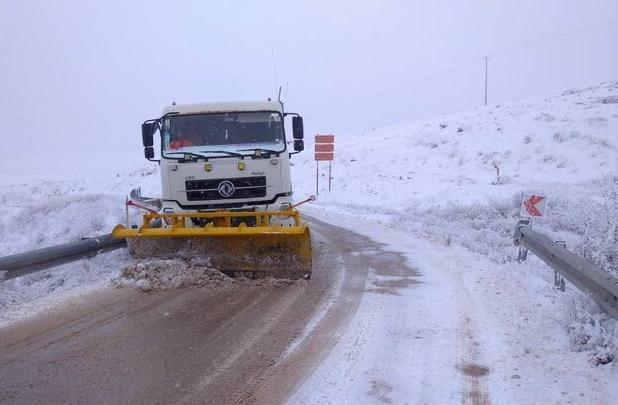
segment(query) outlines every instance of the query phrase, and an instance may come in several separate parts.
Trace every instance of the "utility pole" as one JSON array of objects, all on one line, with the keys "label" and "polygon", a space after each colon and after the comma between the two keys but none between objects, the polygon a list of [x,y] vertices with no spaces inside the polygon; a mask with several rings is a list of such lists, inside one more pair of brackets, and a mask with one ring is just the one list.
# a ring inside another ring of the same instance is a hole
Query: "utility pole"
[{"label": "utility pole", "polygon": [[485,84],[484,101],[484,105],[487,106],[487,102],[488,84],[488,57],[486,56],[484,57],[485,63]]}]

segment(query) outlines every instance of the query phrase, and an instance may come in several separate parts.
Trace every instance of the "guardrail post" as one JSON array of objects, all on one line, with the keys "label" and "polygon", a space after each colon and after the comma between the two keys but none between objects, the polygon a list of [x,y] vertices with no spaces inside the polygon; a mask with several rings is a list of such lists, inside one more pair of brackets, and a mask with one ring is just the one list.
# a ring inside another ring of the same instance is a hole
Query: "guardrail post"
[{"label": "guardrail post", "polygon": [[[555,275],[554,280],[554,284],[556,288],[562,292],[565,292],[566,288],[565,281],[561,274],[556,270],[554,270]],[[566,241],[554,241],[554,244],[563,248],[566,249]]]},{"label": "guardrail post", "polygon": [[[518,256],[517,260],[520,264],[524,262],[527,258],[528,253],[528,249],[524,246],[520,244],[517,244],[518,248],[519,248],[518,252]],[[517,224],[516,229],[517,230],[521,226],[530,226],[531,222],[531,218],[526,218],[524,219],[520,219]],[[515,234],[514,237],[515,239]]]}]

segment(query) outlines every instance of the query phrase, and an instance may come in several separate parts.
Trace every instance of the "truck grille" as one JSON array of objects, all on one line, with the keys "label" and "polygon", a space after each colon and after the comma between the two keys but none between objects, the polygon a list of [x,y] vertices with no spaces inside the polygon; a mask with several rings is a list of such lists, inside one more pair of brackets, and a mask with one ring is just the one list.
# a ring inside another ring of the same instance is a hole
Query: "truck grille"
[{"label": "truck grille", "polygon": [[[233,199],[263,197],[266,196],[266,176],[260,176],[258,177],[230,178],[226,179],[190,180],[185,181],[185,188],[187,195],[187,200],[191,201],[212,200]],[[231,195],[227,196],[221,193],[219,188],[222,182],[229,182],[233,184],[234,189]]]}]

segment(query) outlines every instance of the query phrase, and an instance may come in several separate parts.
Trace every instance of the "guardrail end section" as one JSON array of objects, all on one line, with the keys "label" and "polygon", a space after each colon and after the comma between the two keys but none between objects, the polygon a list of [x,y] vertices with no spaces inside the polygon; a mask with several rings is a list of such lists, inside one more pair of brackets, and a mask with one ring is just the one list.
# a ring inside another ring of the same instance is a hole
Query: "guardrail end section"
[{"label": "guardrail end section", "polygon": [[514,233],[513,240],[515,246],[519,246],[519,240],[521,237],[521,227],[530,225],[530,219],[521,219],[517,222]]}]

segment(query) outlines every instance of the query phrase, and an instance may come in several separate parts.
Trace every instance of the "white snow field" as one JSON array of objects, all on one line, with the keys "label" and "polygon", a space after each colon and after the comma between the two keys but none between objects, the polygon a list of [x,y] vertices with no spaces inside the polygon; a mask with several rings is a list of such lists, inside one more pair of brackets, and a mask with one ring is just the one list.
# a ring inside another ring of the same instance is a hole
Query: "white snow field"
[{"label": "white snow field", "polygon": [[[311,215],[371,237],[390,250],[402,253],[417,272],[416,282],[387,295],[371,287],[386,276],[371,273],[361,304],[346,332],[322,364],[299,387],[289,403],[455,403],[475,393],[496,403],[609,403],[618,401],[618,324],[569,283],[564,293],[553,288],[554,271],[532,256],[522,264],[516,263],[517,250],[512,241],[521,192],[535,192],[549,196],[547,218],[536,220],[533,226],[618,276],[618,81],[592,87],[474,109],[411,124],[336,136],[332,192],[327,191],[327,164],[321,163],[319,200],[302,208]],[[109,232],[114,224],[122,221],[124,196],[131,188],[141,186],[145,195],[158,195],[159,180],[157,167],[147,163],[142,170],[95,180],[28,181],[0,187],[0,201],[6,213],[0,220],[0,256]],[[128,259],[122,250],[0,284],[0,326],[46,308],[63,299],[109,283]],[[315,193],[315,163],[312,159],[312,136],[307,136],[305,152],[293,157],[293,177],[296,200]],[[464,371],[468,364],[478,366],[473,384]]]}]

